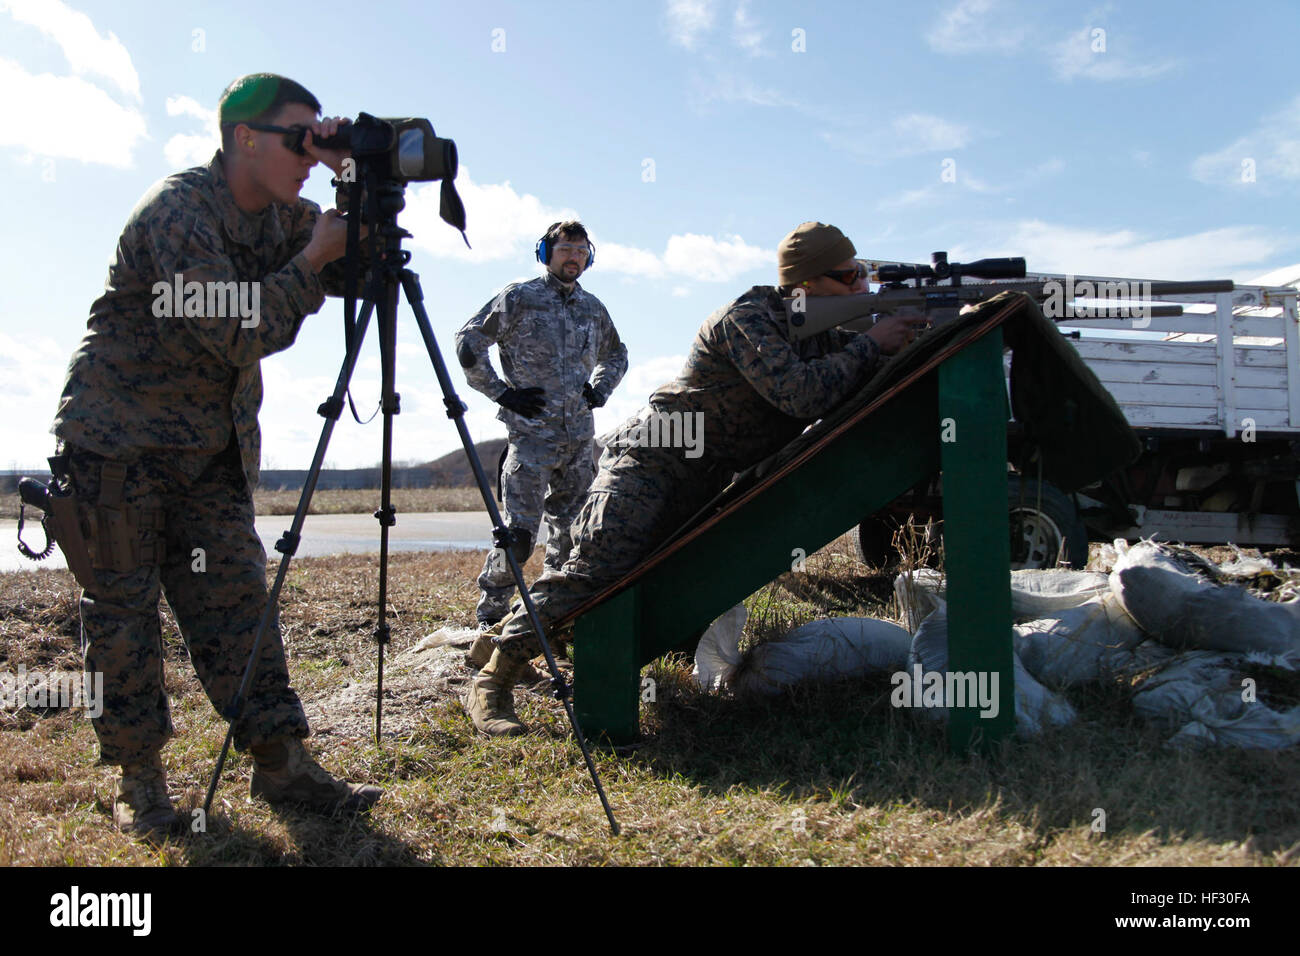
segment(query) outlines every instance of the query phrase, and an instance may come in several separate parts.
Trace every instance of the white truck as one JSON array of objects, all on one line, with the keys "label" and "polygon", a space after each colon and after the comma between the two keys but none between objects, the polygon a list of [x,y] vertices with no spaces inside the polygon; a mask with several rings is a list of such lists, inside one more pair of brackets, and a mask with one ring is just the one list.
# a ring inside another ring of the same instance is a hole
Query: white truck
[{"label": "white truck", "polygon": [[[1078,568],[1087,560],[1087,539],[1156,537],[1161,540],[1277,548],[1300,546],[1300,327],[1297,323],[1297,286],[1289,281],[1300,267],[1262,277],[1273,285],[1236,285],[1234,291],[1203,295],[1141,296],[1149,301],[1181,304],[1183,315],[1117,319],[1085,317],[1090,314],[1138,303],[1134,290],[1150,287],[1147,280],[1031,273],[1024,279],[1060,283],[1076,315],[1057,324],[1116,400],[1143,443],[1143,453],[1136,463],[1071,497],[1028,473],[1009,476],[1013,567],[1045,567],[1063,560]],[[938,479],[909,493],[861,524],[857,532],[860,557],[872,564],[888,552],[894,528],[911,513],[920,519],[941,514],[941,486]],[[1014,423],[1009,432],[1009,459],[1018,462],[1018,436]]]}]

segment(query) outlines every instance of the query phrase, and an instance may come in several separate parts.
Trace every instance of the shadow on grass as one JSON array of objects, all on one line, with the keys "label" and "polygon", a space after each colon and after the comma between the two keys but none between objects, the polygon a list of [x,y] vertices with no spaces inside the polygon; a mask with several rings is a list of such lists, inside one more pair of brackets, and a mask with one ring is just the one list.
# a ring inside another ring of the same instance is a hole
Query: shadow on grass
[{"label": "shadow on grass", "polygon": [[1012,738],[983,755],[956,756],[949,752],[944,723],[890,706],[891,684],[886,676],[795,688],[777,697],[736,699],[702,693],[689,678],[689,664],[669,659],[652,665],[659,701],[642,707],[643,741],[631,758],[663,777],[682,776],[710,794],[723,795],[735,787],[774,790],[794,800],[825,800],[845,807],[913,805],[948,813],[992,812],[1030,827],[1046,839],[1052,831],[1104,821],[1107,834],[1147,834],[1161,842],[1193,836],[1218,843],[1246,842],[1264,854],[1300,843],[1300,810],[1290,793],[1300,775],[1300,750],[1254,751],[1219,749],[1182,753],[1163,746],[1171,731],[1138,722],[1121,688],[1102,688],[1071,696],[1080,720],[1031,739]]}]

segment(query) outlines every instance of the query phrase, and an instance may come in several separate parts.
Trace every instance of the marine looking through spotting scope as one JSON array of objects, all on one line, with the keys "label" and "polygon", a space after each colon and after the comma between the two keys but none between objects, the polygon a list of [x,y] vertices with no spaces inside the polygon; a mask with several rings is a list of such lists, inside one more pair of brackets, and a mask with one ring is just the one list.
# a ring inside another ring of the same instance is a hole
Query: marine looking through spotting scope
[{"label": "marine looking through spotting scope", "polygon": [[[557,664],[519,564],[510,549],[512,537],[502,518],[463,416],[468,409],[456,394],[431,326],[418,276],[407,267],[412,254],[401,245],[411,234],[396,222],[405,205],[404,191],[409,182],[441,180],[440,217],[465,235],[466,213],[454,186],[458,158],[454,141],[437,137],[428,119],[381,119],[361,112],[354,123],[342,125],[335,135],[315,141],[321,148],[351,151],[338,175],[347,185],[347,245],[343,263],[345,355],[333,392],[317,410],[325,420],[291,525],[275,545],[281,557],[237,692],[221,713],[230,722],[202,807],[209,813],[225,761],[246,706],[265,636],[273,630],[278,604],[291,559],[296,552],[333,429],[344,408],[345,394],[351,403],[350,383],[372,315],[377,317],[381,374],[380,410],[383,414],[380,507],[374,514],[380,525],[377,619],[374,634],[377,645],[377,676],[375,702],[375,740],[382,742],[384,651],[391,637],[388,622],[388,529],[397,523],[391,499],[393,417],[400,412],[400,396],[395,390],[398,300],[403,293],[414,315],[443,395],[444,407],[455,426],[492,524],[494,545],[502,549],[550,671],[553,696],[561,702],[614,835],[620,833],[573,706],[571,691]],[[307,131],[281,130],[288,137],[296,137],[301,152]],[[366,247],[361,246],[360,223],[367,222]],[[359,315],[356,291],[364,283]]]}]

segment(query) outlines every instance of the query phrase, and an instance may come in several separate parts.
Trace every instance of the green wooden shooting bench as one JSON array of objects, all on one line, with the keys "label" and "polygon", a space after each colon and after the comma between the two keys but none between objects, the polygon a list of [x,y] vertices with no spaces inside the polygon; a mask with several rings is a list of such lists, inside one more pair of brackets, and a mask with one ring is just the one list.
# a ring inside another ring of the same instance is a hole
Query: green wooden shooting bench
[{"label": "green wooden shooting bench", "polygon": [[[586,735],[626,743],[639,737],[640,668],[669,651],[691,652],[712,620],[792,567],[794,548],[810,555],[912,487],[942,470],[949,635],[949,669],[953,671],[999,673],[1000,699],[996,717],[980,719],[978,705],[951,709],[949,745],[958,752],[1003,738],[1014,729],[1007,489],[1007,391],[1003,360],[1004,336],[1027,347],[1032,363],[1043,363],[1045,354],[1071,367],[1069,344],[1041,341],[1062,338],[1026,296],[1000,296],[952,323],[930,332],[898,357],[867,388],[767,462],[740,477],[687,526],[632,571],[554,625],[553,632],[573,625],[576,709]],[[1107,395],[1081,361],[1076,368],[1032,369],[1037,378],[1069,384],[1035,411],[1038,420],[1058,429],[1078,427],[1080,395]],[[1126,431],[1132,442],[1094,432],[1089,439],[1112,442],[1111,454],[1099,453],[1091,471],[1118,467],[1110,461],[1136,455],[1137,443],[1112,400],[1114,435]],[[1072,446],[1069,436],[1057,436],[1057,444]],[[1013,406],[1016,395],[1013,355]]]}]

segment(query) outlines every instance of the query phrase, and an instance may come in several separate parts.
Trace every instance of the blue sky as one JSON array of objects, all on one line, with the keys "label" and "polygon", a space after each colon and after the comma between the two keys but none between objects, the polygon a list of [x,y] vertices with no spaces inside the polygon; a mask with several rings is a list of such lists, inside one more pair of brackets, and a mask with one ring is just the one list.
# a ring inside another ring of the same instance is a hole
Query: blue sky
[{"label": "blue sky", "polygon": [[[876,4],[687,0],[647,2],[345,4],[80,2],[0,2],[0,168],[7,184],[0,272],[0,354],[8,402],[0,423],[0,467],[38,467],[53,448],[48,429],[67,368],[128,212],[153,181],[212,155],[216,98],[233,77],[262,69],[287,74],[313,90],[330,114],[422,115],[458,144],[472,251],[437,216],[437,185],[410,187],[403,219],[440,345],[450,355],[452,333],[505,283],[537,274],[532,245],[548,223],[575,214],[588,223],[598,260],[582,284],[605,302],[630,351],[631,370],[596,424],[611,429],[677,370],[701,320],[751,285],[774,282],[776,244],[798,222],[816,218],[841,226],[866,258],[926,260],[938,248],[955,259],[1023,254],[1032,270],[1169,278],[1252,278],[1300,261],[1295,202],[1300,184],[1300,98],[1293,62],[1300,8],[1295,3],[1197,4],[1165,2],[1081,4],[972,0]],[[331,389],[342,357],[341,305],[329,299],[288,351],[264,361],[263,467],[306,468],[321,427],[314,410]],[[458,446],[413,321],[405,308],[399,321],[398,389],[403,399],[394,441],[397,460],[429,460]],[[364,429],[347,419],[336,430],[327,461],[339,467],[370,465],[380,457],[379,421]],[[469,389],[452,365],[476,440],[505,434],[488,400]],[[372,410],[378,394],[377,346],[370,341],[353,384],[359,407]],[[329,206],[328,173],[318,166],[303,195]]]}]

